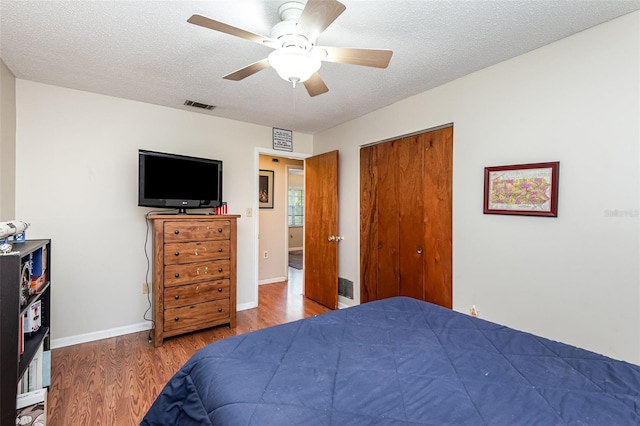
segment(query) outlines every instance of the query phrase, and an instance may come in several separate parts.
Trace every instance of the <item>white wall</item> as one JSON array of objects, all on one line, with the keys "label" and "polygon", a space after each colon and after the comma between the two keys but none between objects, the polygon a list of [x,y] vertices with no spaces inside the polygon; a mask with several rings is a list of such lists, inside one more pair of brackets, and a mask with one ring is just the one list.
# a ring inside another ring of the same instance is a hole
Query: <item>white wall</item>
[{"label": "white wall", "polygon": [[[28,238],[52,238],[52,344],[64,344],[122,333],[150,326],[142,320],[149,301],[141,292],[147,266],[144,249],[146,230],[144,215],[149,209],[137,207],[137,149],[147,149],[220,159],[224,162],[223,195],[229,206],[229,213],[243,215],[238,221],[238,305],[245,308],[257,305],[255,253],[257,249],[256,220],[244,216],[247,208],[257,209],[257,198],[254,192],[257,180],[254,159],[255,147],[272,148],[272,129],[210,116],[17,79],[17,141],[16,214],[18,219],[31,222]],[[312,136],[295,133],[294,138],[296,152],[312,153]],[[151,241],[146,248],[150,253]]]},{"label": "white wall", "polygon": [[[340,234],[347,238],[340,245],[340,275],[356,282],[354,291],[359,298],[359,146],[454,122],[453,201],[453,309],[467,313],[473,303],[486,319],[590,349],[617,358],[640,363],[640,223],[639,206],[640,12],[636,12],[395,104],[313,137],[316,153],[340,149]],[[484,167],[546,161],[560,161],[558,218],[482,215]]]},{"label": "white wall", "polygon": [[1,59],[0,62],[0,221],[6,221],[13,220],[15,215],[15,162],[16,138],[15,77]]}]

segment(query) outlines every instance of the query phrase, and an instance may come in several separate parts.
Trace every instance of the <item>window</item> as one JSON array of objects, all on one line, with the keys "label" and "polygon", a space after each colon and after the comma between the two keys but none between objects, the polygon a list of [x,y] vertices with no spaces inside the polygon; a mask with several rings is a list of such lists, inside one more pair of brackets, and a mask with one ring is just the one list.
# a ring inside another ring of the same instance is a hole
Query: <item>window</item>
[{"label": "window", "polygon": [[303,188],[298,188],[290,187],[288,190],[288,226],[303,226],[304,220],[304,192]]}]

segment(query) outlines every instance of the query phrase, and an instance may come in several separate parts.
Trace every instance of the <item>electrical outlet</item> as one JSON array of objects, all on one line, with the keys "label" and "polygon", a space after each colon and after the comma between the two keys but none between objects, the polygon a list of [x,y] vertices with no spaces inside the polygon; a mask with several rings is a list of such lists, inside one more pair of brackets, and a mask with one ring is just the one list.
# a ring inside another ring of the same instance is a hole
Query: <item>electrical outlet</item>
[{"label": "electrical outlet", "polygon": [[142,285],[142,294],[148,294],[149,292],[149,286],[147,282],[143,282]]},{"label": "electrical outlet", "polygon": [[246,208],[246,216],[248,217],[252,217],[252,209],[250,208]]},{"label": "electrical outlet", "polygon": [[472,306],[470,309],[470,315],[474,317],[479,317],[479,312],[476,307],[477,306],[473,305]]},{"label": "electrical outlet", "polygon": [[267,259],[268,257],[268,251],[264,251],[263,256],[264,259]]}]

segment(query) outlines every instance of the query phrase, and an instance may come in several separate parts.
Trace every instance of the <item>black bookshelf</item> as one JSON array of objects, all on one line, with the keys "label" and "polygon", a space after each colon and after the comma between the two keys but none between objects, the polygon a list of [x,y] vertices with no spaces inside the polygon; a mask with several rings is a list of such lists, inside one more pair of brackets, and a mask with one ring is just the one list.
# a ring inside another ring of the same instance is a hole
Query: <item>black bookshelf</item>
[{"label": "black bookshelf", "polygon": [[[51,240],[29,240],[21,243],[13,243],[12,252],[5,254],[0,254],[0,425],[14,425],[16,418],[16,403],[18,383],[27,369],[42,343],[45,351],[50,349],[50,341],[51,245]],[[20,288],[22,272],[22,265],[31,254],[46,247],[47,282],[38,293],[30,296],[24,306],[20,306]],[[41,322],[40,328],[36,332],[24,335],[24,352],[20,354],[20,320],[21,316],[36,300],[40,300],[42,305],[40,310]]]}]

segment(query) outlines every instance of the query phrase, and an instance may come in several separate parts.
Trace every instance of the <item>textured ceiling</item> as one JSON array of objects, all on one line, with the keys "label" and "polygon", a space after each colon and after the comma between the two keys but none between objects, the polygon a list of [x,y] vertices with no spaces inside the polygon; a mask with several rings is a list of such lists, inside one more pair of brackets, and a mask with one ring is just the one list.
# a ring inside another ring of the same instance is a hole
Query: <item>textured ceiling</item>
[{"label": "textured ceiling", "polygon": [[[640,0],[460,0],[384,1],[342,0],[347,9],[318,39],[318,45],[392,49],[394,53],[388,68],[382,69],[324,62],[319,72],[329,88],[329,93],[310,98],[302,85],[294,89],[269,68],[238,82],[223,80],[223,76],[267,56],[272,50],[265,46],[186,23],[191,14],[198,13],[265,36],[279,20],[277,10],[282,1],[234,0],[184,1],[32,1],[0,0],[0,56],[17,78],[193,111],[273,127],[278,127],[313,134],[478,70],[519,55],[640,8]],[[183,105],[186,99],[217,106],[213,111],[198,110]]]}]

